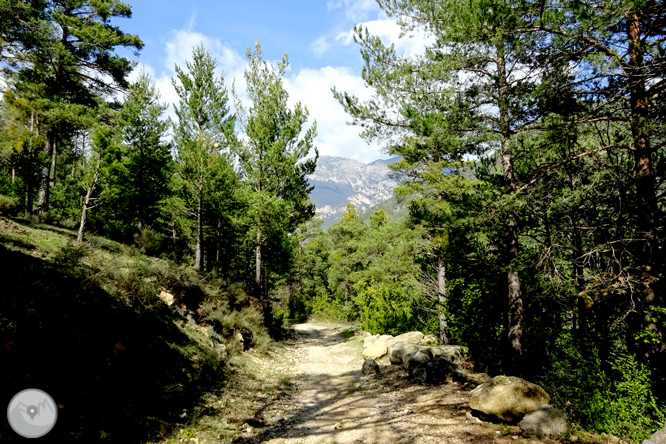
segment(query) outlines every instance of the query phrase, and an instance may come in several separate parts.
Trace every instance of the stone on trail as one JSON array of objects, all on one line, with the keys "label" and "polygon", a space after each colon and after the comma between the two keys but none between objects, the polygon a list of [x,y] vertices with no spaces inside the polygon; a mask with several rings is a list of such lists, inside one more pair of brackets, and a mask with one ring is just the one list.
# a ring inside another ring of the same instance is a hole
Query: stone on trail
[{"label": "stone on trail", "polygon": [[666,426],[664,426],[664,427],[655,433],[652,437],[648,439],[643,441],[642,444],[666,444]]},{"label": "stone on trail", "polygon": [[418,367],[424,366],[432,360],[432,355],[426,351],[419,350],[407,359],[403,364],[405,368],[411,372]]},{"label": "stone on trail", "polygon": [[390,354],[394,347],[397,343],[418,344],[423,340],[424,334],[415,330],[414,332],[405,333],[389,339],[388,338],[386,342]]},{"label": "stone on trail", "polygon": [[545,405],[525,415],[519,424],[524,436],[535,436],[540,438],[548,436],[559,437],[567,433],[569,426],[565,412],[550,405]]},{"label": "stone on trail", "polygon": [[378,335],[375,335],[365,336],[363,340],[363,345],[364,349],[371,345],[371,344],[375,342],[379,339],[380,335],[376,334]]},{"label": "stone on trail", "polygon": [[413,344],[402,343],[398,343],[394,345],[394,346],[389,358],[390,362],[397,365],[402,364],[408,360],[412,355],[420,350],[420,346]]},{"label": "stone on trail", "polygon": [[385,340],[378,340],[367,347],[363,351],[363,356],[365,360],[376,360],[387,354],[387,348]]},{"label": "stone on trail", "polygon": [[373,375],[377,375],[380,373],[380,369],[379,365],[375,360],[369,359],[370,360],[365,360],[362,366],[362,373],[367,376]]},{"label": "stone on trail", "polygon": [[526,413],[531,412],[550,402],[550,396],[539,386],[520,378],[511,376],[498,376],[470,391],[470,408],[506,421],[516,421]]}]

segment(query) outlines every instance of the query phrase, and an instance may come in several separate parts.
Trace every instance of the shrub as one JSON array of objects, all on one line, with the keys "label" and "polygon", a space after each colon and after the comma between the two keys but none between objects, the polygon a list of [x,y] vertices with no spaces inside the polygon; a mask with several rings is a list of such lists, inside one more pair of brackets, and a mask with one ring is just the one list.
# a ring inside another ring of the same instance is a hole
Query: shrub
[{"label": "shrub", "polygon": [[362,282],[356,286],[357,294],[354,299],[357,307],[359,307],[364,328],[372,333],[376,333],[396,335],[409,331],[421,329],[418,317],[414,315],[419,295],[417,291],[409,285],[395,282],[391,283],[375,283],[368,285]]},{"label": "shrub", "polygon": [[159,254],[162,250],[164,242],[164,236],[158,232],[149,227],[144,227],[139,230],[139,232],[134,235],[134,241],[139,251],[144,254],[154,256]]},{"label": "shrub", "polygon": [[653,395],[650,371],[625,351],[613,353],[609,363],[611,371],[604,371],[596,351],[589,353],[581,353],[576,346],[561,344],[564,355],[558,357],[553,364],[553,370],[546,380],[555,397],[555,402],[567,408],[572,417],[584,426],[600,432],[627,437],[639,442],[647,438],[666,423],[666,412]]},{"label": "shrub", "polygon": [[8,216],[15,215],[18,210],[18,203],[17,199],[4,195],[0,195],[0,215]]}]

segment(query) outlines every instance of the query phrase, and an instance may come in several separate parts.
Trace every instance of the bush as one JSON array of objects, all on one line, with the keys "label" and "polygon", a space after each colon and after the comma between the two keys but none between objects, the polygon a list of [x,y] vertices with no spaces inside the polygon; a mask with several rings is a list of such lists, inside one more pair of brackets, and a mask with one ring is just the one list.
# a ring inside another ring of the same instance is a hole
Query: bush
[{"label": "bush", "polygon": [[15,215],[18,211],[18,200],[14,198],[4,195],[0,195],[0,215],[8,216]]},{"label": "bush", "polygon": [[360,308],[361,319],[364,328],[372,333],[376,333],[396,335],[410,331],[418,330],[423,327],[414,313],[417,305],[418,293],[412,286],[394,282],[392,283],[374,283],[370,285],[361,283],[356,286],[357,294],[354,298],[355,305]]},{"label": "bush", "polygon": [[639,442],[649,437],[666,422],[666,412],[653,395],[650,371],[627,352],[617,352],[613,354],[610,363],[610,374],[604,371],[595,351],[583,354],[574,346],[561,346],[564,354],[553,363],[553,370],[547,380],[556,402],[569,410],[570,415],[584,426],[597,431],[630,438],[635,441]]},{"label": "bush", "polygon": [[154,256],[158,255],[162,250],[164,242],[164,236],[158,232],[149,227],[144,227],[138,231],[134,236],[134,241],[139,251],[144,254]]}]

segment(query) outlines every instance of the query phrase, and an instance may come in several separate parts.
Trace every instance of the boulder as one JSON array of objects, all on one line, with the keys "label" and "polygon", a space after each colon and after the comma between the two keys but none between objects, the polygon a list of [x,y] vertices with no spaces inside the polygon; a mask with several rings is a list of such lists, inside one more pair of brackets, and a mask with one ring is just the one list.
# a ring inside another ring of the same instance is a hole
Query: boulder
[{"label": "boulder", "polygon": [[379,339],[380,335],[376,334],[378,335],[373,335],[365,336],[363,340],[363,347],[366,348]]},{"label": "boulder", "polygon": [[423,338],[419,343],[419,345],[434,346],[440,345],[440,341],[439,338],[434,335],[427,335],[423,337]]},{"label": "boulder", "polygon": [[398,343],[394,345],[393,349],[390,354],[389,359],[392,364],[400,365],[407,361],[412,355],[420,350],[420,346],[413,344],[402,343]]},{"label": "boulder", "polygon": [[362,366],[362,373],[367,376],[374,375],[378,375],[380,372],[380,368],[378,363],[374,360],[370,359],[365,361],[364,362]]},{"label": "boulder", "polygon": [[173,294],[170,293],[164,289],[162,289],[158,296],[166,305],[170,306],[175,302],[175,298]]},{"label": "boulder", "polygon": [[661,429],[655,433],[652,437],[648,439],[643,441],[642,444],[662,444],[666,443],[666,426],[663,426],[665,427]]},{"label": "boulder", "polygon": [[387,354],[388,349],[384,340],[377,340],[371,344],[363,350],[363,356],[365,360],[376,360]]},{"label": "boulder", "polygon": [[505,421],[516,421],[526,413],[531,412],[550,402],[550,396],[539,386],[520,378],[511,376],[498,376],[470,391],[470,400],[469,404],[472,409]]},{"label": "boulder", "polygon": [[418,351],[410,356],[403,364],[405,368],[411,372],[416,368],[424,366],[431,361],[432,357],[427,351]]},{"label": "boulder", "polygon": [[424,337],[423,333],[416,331],[410,332],[402,334],[387,340],[387,346],[389,349],[389,354],[393,349],[397,343],[418,344],[422,341]]},{"label": "boulder", "polygon": [[460,346],[454,345],[441,345],[437,346],[422,346],[421,349],[427,350],[435,357],[440,356],[446,359],[450,362],[459,365],[461,365],[463,361],[464,348]]},{"label": "boulder", "polygon": [[443,382],[448,378],[452,378],[452,380],[460,382],[466,382],[468,379],[468,372],[462,368],[461,364],[456,362],[451,362],[445,355],[438,355],[433,357],[436,373],[432,376],[435,381]]},{"label": "boulder", "polygon": [[567,433],[569,426],[565,412],[549,405],[545,405],[525,415],[519,424],[524,436],[535,436],[540,438],[545,437],[559,437]]}]

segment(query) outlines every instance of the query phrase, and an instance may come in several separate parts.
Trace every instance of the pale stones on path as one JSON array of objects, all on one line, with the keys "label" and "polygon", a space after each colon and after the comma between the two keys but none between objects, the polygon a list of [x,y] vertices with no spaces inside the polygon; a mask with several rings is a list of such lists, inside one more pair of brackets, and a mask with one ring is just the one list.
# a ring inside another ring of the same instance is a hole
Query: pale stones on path
[{"label": "pale stones on path", "polygon": [[386,354],[388,350],[387,351],[387,346],[385,340],[378,340],[367,347],[363,352],[363,356],[365,360],[376,360],[380,358]]},{"label": "pale stones on path", "polygon": [[389,339],[387,339],[386,343],[390,353],[394,347],[397,343],[418,344],[422,341],[424,337],[423,333],[416,331],[405,333]]},{"label": "pale stones on path", "polygon": [[539,386],[520,378],[511,376],[498,376],[470,391],[470,408],[506,421],[515,421],[526,413],[531,412],[550,402],[550,396]]},{"label": "pale stones on path", "polygon": [[559,437],[567,433],[569,426],[565,412],[550,405],[544,405],[525,415],[519,424],[524,436],[535,436],[540,438],[548,436]]},{"label": "pale stones on path", "polygon": [[371,335],[368,333],[369,336],[364,336],[363,341],[363,347],[366,348],[370,345],[375,342],[379,339],[380,335]]},{"label": "pale stones on path", "polygon": [[362,373],[367,376],[376,375],[380,374],[380,369],[379,364],[374,360],[370,359],[365,361],[364,362],[362,366]]},{"label": "pale stones on path", "polygon": [[642,444],[666,444],[666,425],[661,429],[655,433],[652,437],[648,439],[643,441]]}]

